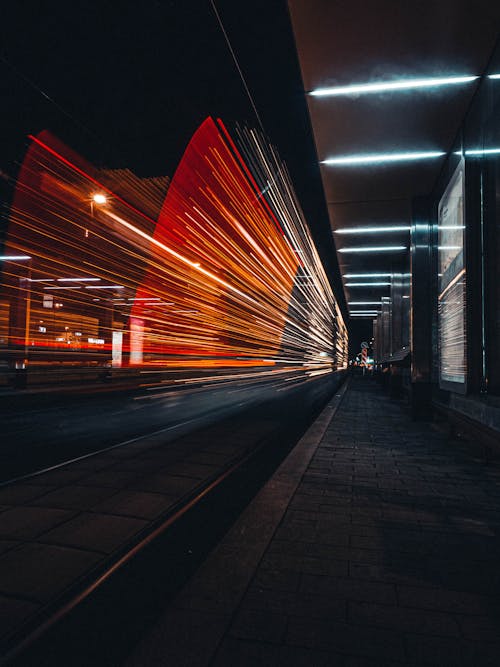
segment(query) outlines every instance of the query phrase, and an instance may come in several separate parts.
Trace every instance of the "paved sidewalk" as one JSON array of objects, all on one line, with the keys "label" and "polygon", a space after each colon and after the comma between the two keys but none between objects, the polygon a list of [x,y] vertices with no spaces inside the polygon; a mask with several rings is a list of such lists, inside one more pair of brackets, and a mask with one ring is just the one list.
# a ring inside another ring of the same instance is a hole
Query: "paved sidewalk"
[{"label": "paved sidewalk", "polygon": [[[309,465],[284,506],[279,490],[284,468],[270,481],[183,591],[130,659],[129,665],[157,664],[228,666],[327,666],[358,667],[404,665],[466,666],[500,665],[500,468],[474,457],[459,441],[451,440],[427,423],[416,423],[371,380],[354,379],[334,417],[320,435]],[[269,521],[276,512],[281,513],[273,536],[266,539]],[[257,566],[252,566],[250,555],[260,550]]]}]

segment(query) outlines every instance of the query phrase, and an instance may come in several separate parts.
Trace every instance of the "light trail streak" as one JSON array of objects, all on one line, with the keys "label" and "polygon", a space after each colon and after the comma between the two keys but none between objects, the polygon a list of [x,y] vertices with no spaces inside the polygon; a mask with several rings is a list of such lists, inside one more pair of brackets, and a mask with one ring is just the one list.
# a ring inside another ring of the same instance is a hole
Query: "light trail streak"
[{"label": "light trail streak", "polygon": [[[70,363],[107,363],[114,366],[201,368],[251,366],[266,381],[273,383],[320,375],[347,366],[347,330],[286,171],[275,150],[256,131],[238,130],[233,139],[221,121],[206,120],[193,136],[172,179],[139,179],[127,170],[98,171],[45,132],[33,140],[21,169],[10,217],[10,227],[5,250],[10,256],[31,258],[30,262],[9,262],[4,265],[0,301],[0,325],[9,329],[9,353],[40,362],[36,352],[52,349],[55,356]],[[247,381],[240,373],[234,378],[227,369],[214,381]],[[56,290],[64,290],[63,302],[56,299]],[[10,311],[8,304],[17,302],[20,306]],[[91,298],[98,289],[100,299]]]}]

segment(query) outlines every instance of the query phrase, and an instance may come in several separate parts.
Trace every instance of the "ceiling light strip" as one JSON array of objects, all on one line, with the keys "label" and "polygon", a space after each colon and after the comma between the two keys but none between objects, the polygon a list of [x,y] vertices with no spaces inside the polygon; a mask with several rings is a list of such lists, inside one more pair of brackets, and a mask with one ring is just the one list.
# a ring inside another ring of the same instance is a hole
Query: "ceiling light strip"
[{"label": "ceiling light strip", "polygon": [[353,234],[376,233],[405,232],[409,232],[412,228],[408,225],[397,225],[393,226],[376,226],[362,227],[344,228],[340,228],[334,231],[334,233],[339,234]]},{"label": "ceiling light strip", "polygon": [[408,247],[404,245],[399,245],[397,246],[369,246],[347,247],[338,249],[338,253],[352,253],[379,252],[394,252],[405,251]]},{"label": "ceiling light strip", "polygon": [[422,151],[418,152],[386,153],[345,156],[334,157],[325,159],[320,163],[330,166],[350,166],[376,164],[387,163],[392,163],[406,161],[414,161],[439,158],[447,154],[443,151]]},{"label": "ceiling light strip", "polygon": [[342,277],[347,278],[369,278],[367,277],[381,278],[392,277],[392,273],[347,273]]},{"label": "ceiling light strip", "polygon": [[348,283],[350,282],[346,283],[345,284],[346,287],[364,287],[385,286],[390,286],[392,282],[358,282]]},{"label": "ceiling light strip", "polygon": [[[374,82],[341,86],[336,86],[316,89],[310,92],[310,95],[315,97],[344,96],[368,94],[409,90],[424,88],[433,88],[451,85],[457,85],[470,83],[478,79],[478,76],[454,76],[452,77],[438,77]],[[497,78],[494,74],[488,78]]]}]

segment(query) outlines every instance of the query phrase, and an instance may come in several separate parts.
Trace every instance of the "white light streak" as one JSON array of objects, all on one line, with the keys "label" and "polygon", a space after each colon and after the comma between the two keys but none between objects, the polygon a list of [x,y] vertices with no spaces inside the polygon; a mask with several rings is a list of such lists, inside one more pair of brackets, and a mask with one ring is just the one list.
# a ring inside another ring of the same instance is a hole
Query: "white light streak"
[{"label": "white light streak", "polygon": [[99,278],[88,278],[82,277],[84,278],[59,278],[58,277],[57,282],[94,282],[101,281],[101,279]]},{"label": "white light streak", "polygon": [[392,153],[370,154],[334,157],[323,160],[321,164],[333,166],[337,165],[341,166],[378,164],[385,163],[390,163],[406,161],[413,161],[438,158],[444,156],[446,152],[440,151],[428,151],[426,152],[414,152]]},{"label": "white light streak", "polygon": [[87,285],[86,284],[85,289],[125,289],[125,287],[121,285]]},{"label": "white light streak", "polygon": [[346,253],[369,252],[392,252],[403,251],[407,249],[407,247],[403,245],[404,246],[369,246],[349,247],[341,248],[337,251],[340,253]]},{"label": "white light streak", "polygon": [[349,234],[382,233],[399,232],[403,231],[406,232],[410,231],[410,226],[396,226],[373,226],[365,227],[343,228],[338,229],[333,232],[339,234]]},{"label": "white light streak", "polygon": [[350,301],[349,300],[348,305],[380,305],[383,303],[379,300],[377,301]]},{"label": "white light streak", "polygon": [[345,283],[346,288],[347,287],[363,287],[384,286],[390,286],[392,282],[354,282],[352,283]]},{"label": "white light streak", "polygon": [[347,278],[366,278],[370,277],[379,278],[392,277],[392,273],[347,273],[342,277]]},{"label": "white light streak", "polygon": [[[384,92],[391,92],[418,89],[419,88],[434,88],[449,85],[456,85],[469,83],[478,79],[478,76],[456,76],[452,77],[438,77],[414,79],[408,79],[358,84],[343,86],[336,86],[325,88],[319,88],[312,91],[309,94],[316,97],[339,96],[369,94]],[[494,74],[489,78],[495,78]]]},{"label": "white light streak", "polygon": [[3,255],[5,256],[0,256],[0,261],[20,261],[27,260],[31,259],[31,256],[27,255]]},{"label": "white light streak", "polygon": [[467,157],[472,157],[476,156],[480,157],[486,155],[495,155],[500,154],[500,147],[496,147],[494,148],[486,148],[468,149],[463,152],[461,151],[456,151],[454,155],[460,155],[464,154]]}]

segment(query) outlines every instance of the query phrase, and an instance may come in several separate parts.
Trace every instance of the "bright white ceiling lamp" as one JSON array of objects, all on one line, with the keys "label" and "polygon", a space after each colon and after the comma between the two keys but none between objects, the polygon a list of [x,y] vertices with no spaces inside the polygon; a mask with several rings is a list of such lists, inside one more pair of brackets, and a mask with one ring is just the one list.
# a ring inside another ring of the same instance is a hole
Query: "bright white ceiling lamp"
[{"label": "bright white ceiling lamp", "polygon": [[500,73],[496,73],[498,74],[494,74],[488,75],[489,80],[490,79],[496,80],[500,79]]},{"label": "bright white ceiling lamp", "polygon": [[85,289],[125,289],[125,287],[120,285],[87,285],[86,284]]},{"label": "bright white ceiling lamp", "polygon": [[25,255],[2,255],[4,256],[0,256],[0,261],[22,261],[31,259],[31,256]]},{"label": "bright white ceiling lamp", "polygon": [[[315,89],[308,94],[317,97],[340,96],[348,96],[410,90],[422,88],[436,88],[449,85],[457,85],[469,83],[478,79],[478,76],[454,76],[450,77],[439,77],[407,79],[356,84],[344,86],[335,86]],[[490,77],[494,78],[495,74]]]},{"label": "bright white ceiling lamp", "polygon": [[465,155],[466,157],[470,156],[471,157],[489,155],[493,155],[500,154],[500,146],[495,148],[486,148],[468,149],[464,151],[456,151],[454,155]]},{"label": "bright white ceiling lamp", "polygon": [[356,234],[375,233],[406,232],[411,230],[410,226],[406,225],[395,225],[393,226],[371,226],[363,227],[341,228],[334,230],[334,233],[339,234]]},{"label": "bright white ceiling lamp", "polygon": [[349,300],[348,305],[381,305],[382,303],[380,300],[378,301],[350,301]]},{"label": "bright white ceiling lamp", "polygon": [[390,277],[393,275],[390,273],[347,273],[342,277],[347,278],[369,278],[367,277],[382,278]]},{"label": "bright white ceiling lamp", "polygon": [[443,151],[421,151],[417,152],[411,152],[370,154],[360,155],[342,156],[325,159],[320,163],[330,166],[358,166],[374,164],[393,163],[397,162],[414,161],[439,158],[447,154]]},{"label": "bright white ceiling lamp", "polygon": [[394,245],[392,246],[361,246],[340,248],[338,251],[340,253],[367,253],[371,252],[375,253],[378,252],[395,252],[404,251],[408,248],[404,245]]},{"label": "bright white ceiling lamp", "polygon": [[90,278],[82,277],[80,278],[59,278],[58,277],[57,282],[98,282],[102,280],[99,278]]},{"label": "bright white ceiling lamp", "polygon": [[346,288],[347,287],[364,287],[385,286],[389,286],[392,284],[389,282],[383,282],[377,281],[379,282],[349,282],[345,283]]}]

